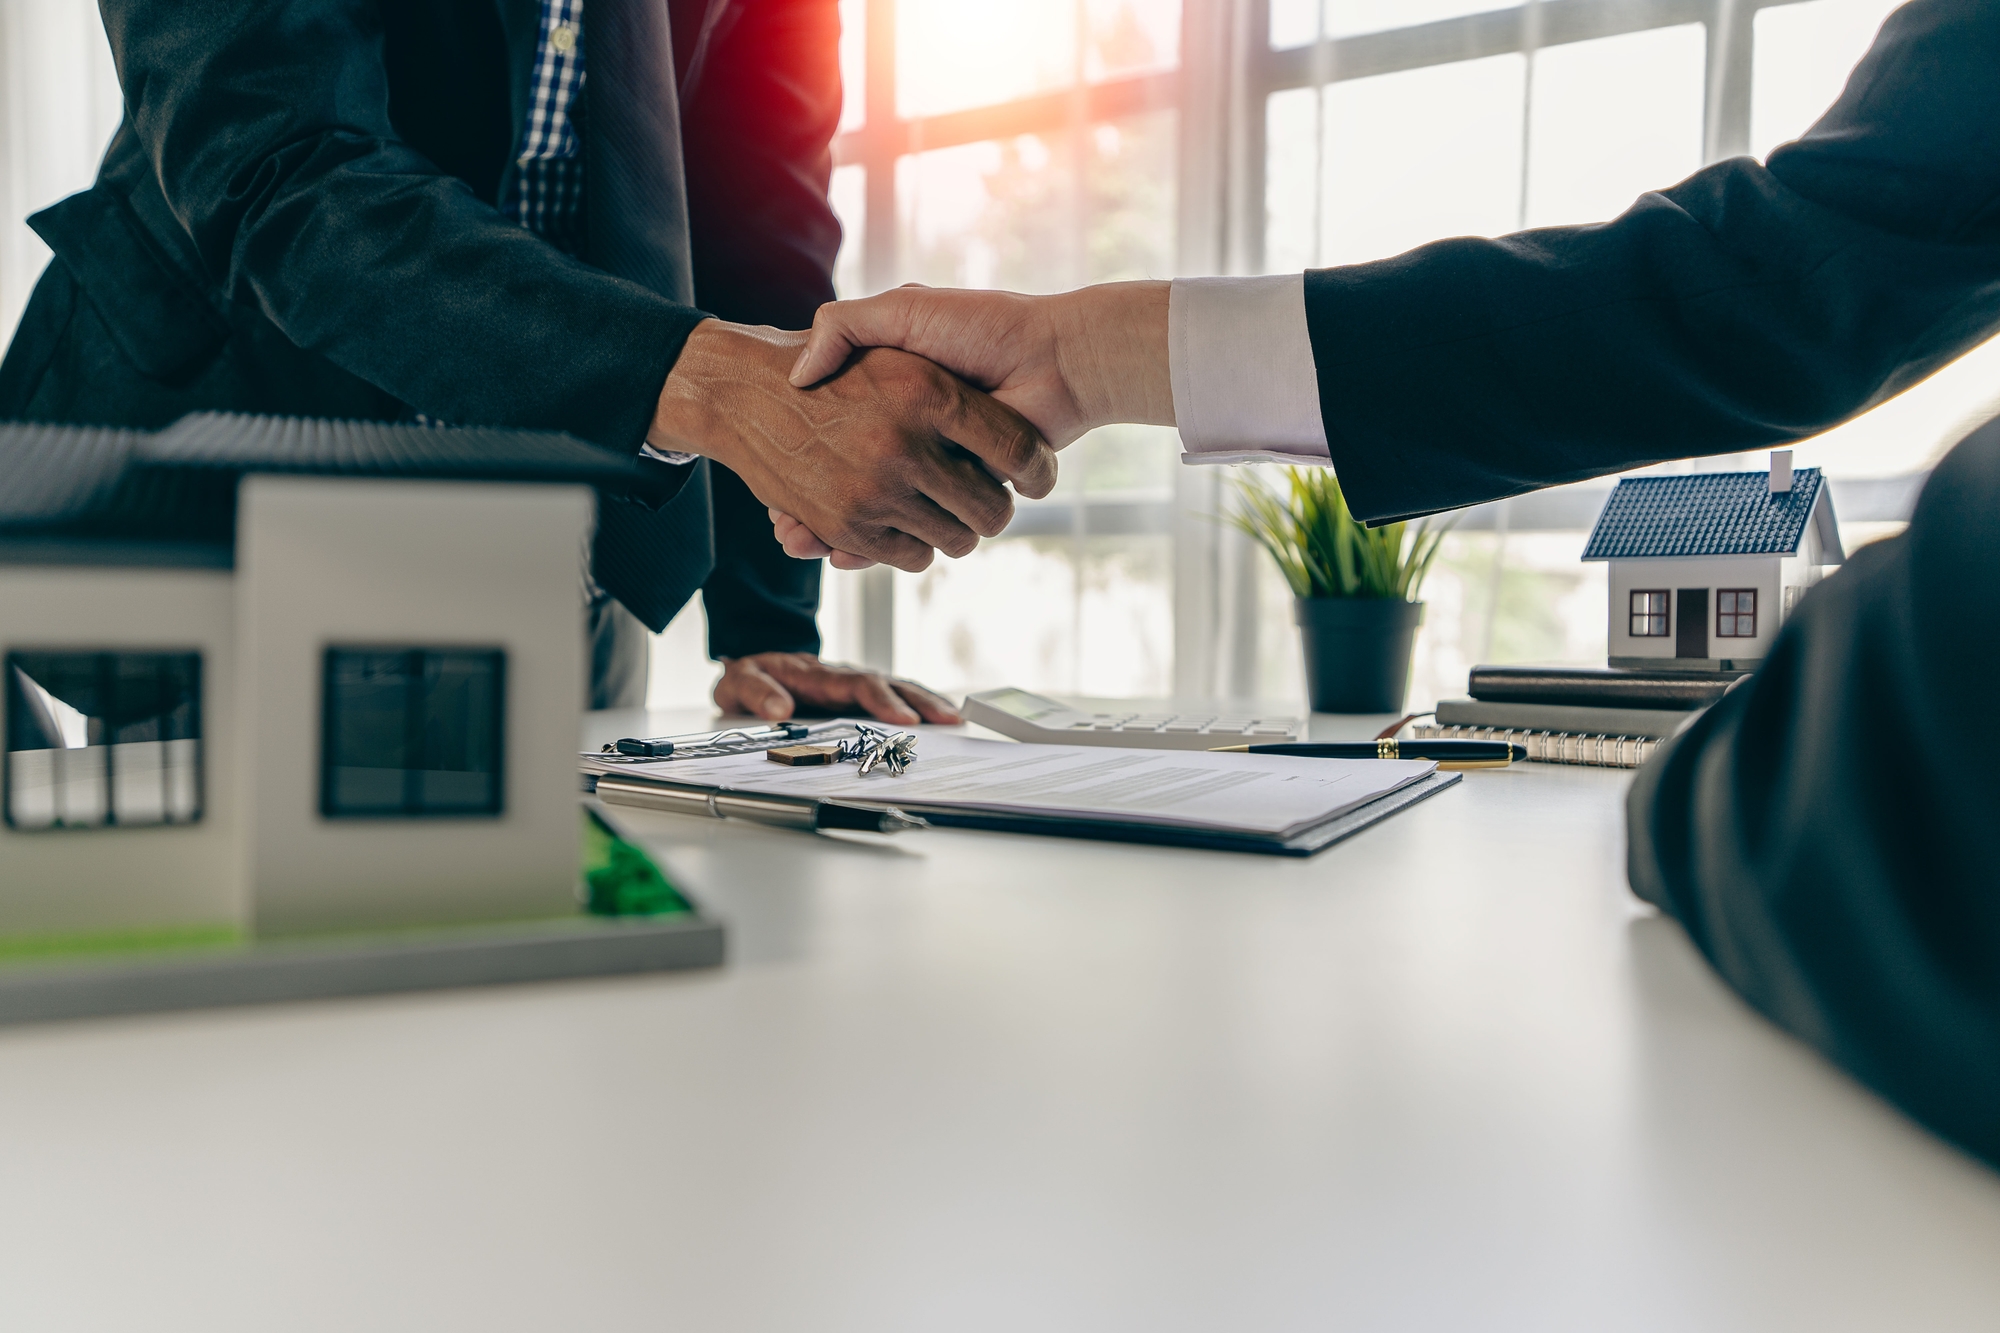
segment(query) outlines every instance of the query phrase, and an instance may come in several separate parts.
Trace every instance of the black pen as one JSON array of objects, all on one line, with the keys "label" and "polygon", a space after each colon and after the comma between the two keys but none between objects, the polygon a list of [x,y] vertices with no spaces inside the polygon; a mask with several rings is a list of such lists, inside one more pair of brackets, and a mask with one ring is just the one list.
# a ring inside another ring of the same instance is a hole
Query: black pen
[{"label": "black pen", "polygon": [[1218,747],[1210,752],[1270,754],[1312,758],[1430,760],[1449,770],[1504,767],[1527,758],[1526,747],[1497,741],[1445,740],[1400,741],[1388,739],[1375,741],[1336,743],[1282,743]]}]

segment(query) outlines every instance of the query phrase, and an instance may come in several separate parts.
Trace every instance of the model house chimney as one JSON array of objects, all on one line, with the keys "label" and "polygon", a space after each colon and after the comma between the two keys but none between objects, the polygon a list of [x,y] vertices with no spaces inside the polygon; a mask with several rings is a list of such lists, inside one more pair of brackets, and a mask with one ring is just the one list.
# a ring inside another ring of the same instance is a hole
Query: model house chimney
[{"label": "model house chimney", "polygon": [[1773,450],[1770,455],[1769,492],[1774,495],[1791,493],[1793,487],[1792,450]]}]

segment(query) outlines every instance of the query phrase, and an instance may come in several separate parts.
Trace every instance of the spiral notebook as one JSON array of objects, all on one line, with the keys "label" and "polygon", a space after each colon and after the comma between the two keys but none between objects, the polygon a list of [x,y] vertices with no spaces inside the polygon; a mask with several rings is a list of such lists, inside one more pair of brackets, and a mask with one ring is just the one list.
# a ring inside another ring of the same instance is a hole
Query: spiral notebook
[{"label": "spiral notebook", "polygon": [[1440,701],[1432,721],[1413,729],[1417,738],[1503,741],[1525,747],[1530,761],[1633,769],[1644,764],[1658,748],[1718,699],[1742,673],[1652,671],[1554,666],[1474,666],[1468,679],[1469,699]]},{"label": "spiral notebook", "polygon": [[1417,724],[1412,733],[1418,739],[1455,739],[1503,741],[1526,748],[1529,761],[1620,768],[1642,767],[1664,738],[1567,732],[1531,731],[1460,725]]}]

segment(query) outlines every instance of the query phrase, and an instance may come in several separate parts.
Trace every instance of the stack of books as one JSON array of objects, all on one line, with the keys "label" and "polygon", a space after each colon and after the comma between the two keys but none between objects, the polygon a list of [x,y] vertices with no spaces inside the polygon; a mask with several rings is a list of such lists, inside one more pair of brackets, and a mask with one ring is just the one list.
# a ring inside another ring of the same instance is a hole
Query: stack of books
[{"label": "stack of books", "polygon": [[1418,738],[1484,739],[1503,740],[1526,747],[1531,761],[1631,768],[1643,764],[1660,742],[1676,733],[1748,672],[1738,671],[1681,671],[1545,666],[1477,666],[1469,674],[1468,699],[1441,701],[1432,724],[1420,724],[1413,731]]}]

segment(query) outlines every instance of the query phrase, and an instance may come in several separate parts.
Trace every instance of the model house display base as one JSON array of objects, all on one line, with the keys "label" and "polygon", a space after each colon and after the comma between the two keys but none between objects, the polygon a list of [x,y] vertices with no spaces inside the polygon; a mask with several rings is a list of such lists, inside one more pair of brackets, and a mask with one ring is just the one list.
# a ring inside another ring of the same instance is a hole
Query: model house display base
[{"label": "model house display base", "polygon": [[723,963],[725,931],[717,921],[685,915],[653,920],[609,920],[589,917],[366,938],[283,942],[138,955],[120,959],[77,957],[45,962],[17,962],[0,968],[0,1024],[8,1024],[277,1002],[705,968]]},{"label": "model house display base", "polygon": [[1761,663],[1761,658],[1674,658],[1609,656],[1606,664],[1613,668],[1654,671],[1668,670],[1729,676],[1746,675]]}]

